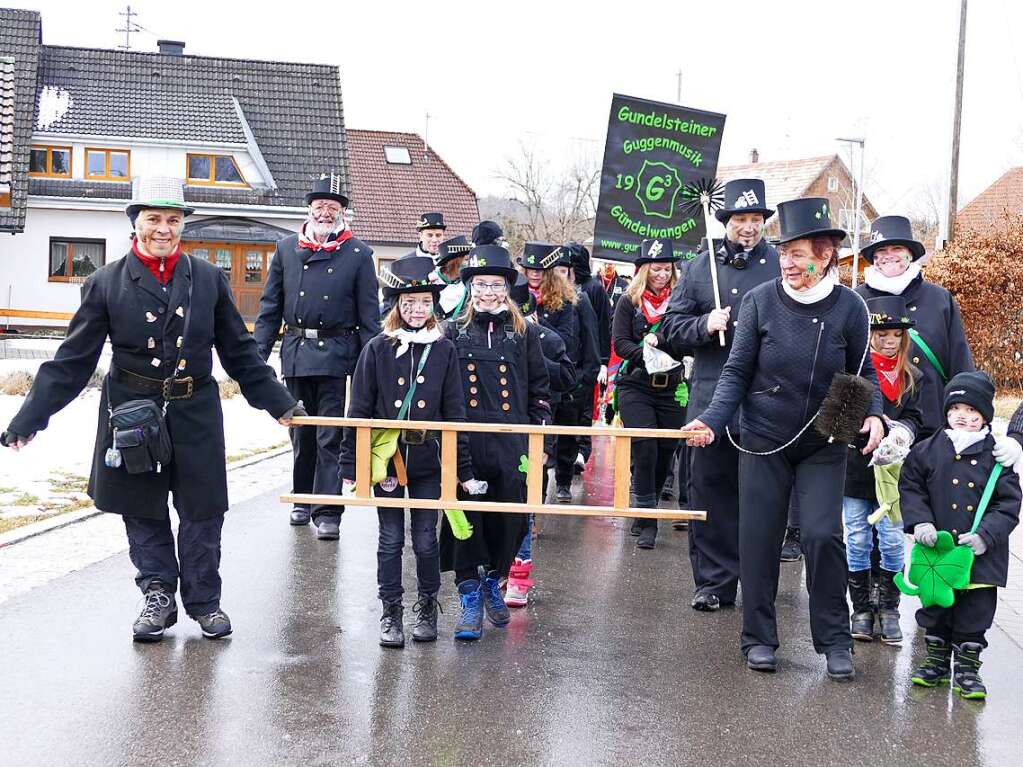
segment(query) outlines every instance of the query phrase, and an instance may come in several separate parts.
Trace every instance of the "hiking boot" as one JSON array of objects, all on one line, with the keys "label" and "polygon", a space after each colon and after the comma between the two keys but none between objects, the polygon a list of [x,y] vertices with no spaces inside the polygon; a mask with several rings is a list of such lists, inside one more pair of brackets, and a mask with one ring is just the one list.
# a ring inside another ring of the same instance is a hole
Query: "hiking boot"
[{"label": "hiking boot", "polygon": [[295,526],[302,526],[306,525],[311,521],[310,513],[307,509],[300,507],[294,507],[290,514],[290,525]]},{"label": "hiking boot", "polygon": [[145,605],[133,625],[133,640],[137,642],[149,643],[161,641],[165,630],[175,624],[177,620],[177,608],[174,594],[166,590],[160,582],[154,580],[144,594]]},{"label": "hiking boot", "polygon": [[403,626],[403,605],[399,602],[384,602],[382,615],[380,621],[380,635],[379,644],[383,647],[389,647],[400,648],[404,647],[405,641]]},{"label": "hiking boot", "polygon": [[639,536],[642,528],[641,522],[641,518],[633,518],[629,530],[629,534],[634,537]]},{"label": "hiking boot", "polygon": [[501,627],[506,625],[510,620],[510,614],[501,591],[499,582],[495,571],[490,571],[483,583],[483,603],[486,616],[494,626]]},{"label": "hiking boot", "polygon": [[319,540],[339,540],[339,521],[329,519],[325,519],[316,522],[316,538]]},{"label": "hiking boot", "polygon": [[878,614],[880,625],[881,640],[884,644],[893,645],[901,644],[903,636],[899,623],[899,615],[900,593],[894,582],[895,573],[882,569],[880,573],[879,596],[879,605]]},{"label": "hiking boot", "polygon": [[797,527],[787,527],[781,551],[780,558],[782,562],[792,562],[802,560],[802,554],[800,540],[800,529]]},{"label": "hiking boot", "polygon": [[851,681],[854,677],[854,669],[852,661],[852,653],[850,649],[836,649],[826,653],[827,671],[827,675],[832,679],[839,681]]},{"label": "hiking boot", "polygon": [[870,601],[870,570],[848,572],[848,590],[852,604],[851,631],[854,640],[872,642],[874,638],[875,613]]},{"label": "hiking boot", "polygon": [[704,611],[711,612],[719,610],[721,605],[720,599],[717,595],[704,593],[697,593],[694,597],[691,603],[692,608],[699,611]]},{"label": "hiking boot", "polygon": [[568,486],[560,485],[556,488],[555,500],[557,503],[566,504],[570,503],[572,499],[570,488]]},{"label": "hiking boot", "polygon": [[523,560],[516,558],[515,563],[511,566],[505,590],[504,601],[507,606],[517,608],[526,606],[528,602],[528,593],[534,582],[531,578],[531,560]]},{"label": "hiking boot", "polygon": [[482,584],[476,579],[464,581],[458,585],[458,590],[462,612],[458,623],[455,628],[454,638],[469,641],[481,639],[483,631],[483,625]]},{"label": "hiking boot", "polygon": [[412,639],[416,642],[434,642],[438,636],[437,624],[438,620],[438,612],[441,608],[435,596],[431,594],[420,594],[419,598],[412,608],[413,613],[417,616],[412,633]]},{"label": "hiking boot", "polygon": [[986,700],[986,688],[979,674],[979,670],[982,664],[980,656],[985,646],[978,643],[966,642],[954,646],[955,656],[955,666],[952,689],[964,699],[979,700]]},{"label": "hiking boot", "polygon": [[749,648],[746,653],[746,659],[748,668],[752,670],[771,673],[776,671],[777,663],[774,649],[769,646],[763,645],[754,645]]},{"label": "hiking boot", "polygon": [[643,520],[646,524],[641,527],[636,544],[638,548],[645,549],[654,549],[657,535],[657,524],[656,520]]},{"label": "hiking boot", "polygon": [[191,616],[200,626],[203,636],[210,639],[219,639],[227,636],[231,634],[233,630],[229,617],[220,608],[208,614],[196,616]]},{"label": "hiking boot", "polygon": [[950,668],[952,649],[948,642],[941,638],[929,635],[924,637],[926,649],[926,657],[923,664],[911,674],[911,680],[914,685],[932,688],[941,685],[948,684],[950,679]]}]

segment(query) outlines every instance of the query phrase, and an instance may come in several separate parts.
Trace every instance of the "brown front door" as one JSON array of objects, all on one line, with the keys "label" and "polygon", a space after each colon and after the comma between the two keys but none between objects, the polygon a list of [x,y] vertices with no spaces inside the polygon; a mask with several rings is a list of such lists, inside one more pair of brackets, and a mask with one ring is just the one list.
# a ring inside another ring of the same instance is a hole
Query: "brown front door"
[{"label": "brown front door", "polygon": [[274,243],[238,243],[195,242],[186,244],[186,250],[195,257],[205,259],[218,266],[228,278],[235,301],[243,317],[248,321],[254,320],[259,311],[259,301],[265,282],[268,271],[269,263],[275,248]]}]

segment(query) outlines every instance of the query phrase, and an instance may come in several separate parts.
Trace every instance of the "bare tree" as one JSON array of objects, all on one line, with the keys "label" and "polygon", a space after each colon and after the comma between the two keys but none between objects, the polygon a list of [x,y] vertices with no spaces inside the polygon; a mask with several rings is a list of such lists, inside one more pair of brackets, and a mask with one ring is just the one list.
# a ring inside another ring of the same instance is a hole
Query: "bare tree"
[{"label": "bare tree", "polygon": [[918,188],[915,193],[908,212],[914,234],[929,250],[934,249],[937,238],[940,233],[941,218],[944,207],[944,197],[940,180],[935,178]]}]

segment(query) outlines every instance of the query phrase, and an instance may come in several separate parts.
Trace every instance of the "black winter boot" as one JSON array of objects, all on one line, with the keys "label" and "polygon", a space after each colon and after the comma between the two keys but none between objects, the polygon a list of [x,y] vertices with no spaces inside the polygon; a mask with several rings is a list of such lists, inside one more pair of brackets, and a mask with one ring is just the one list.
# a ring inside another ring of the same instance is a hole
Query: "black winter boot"
[{"label": "black winter boot", "polygon": [[874,633],[875,613],[869,600],[870,594],[870,570],[848,572],[848,587],[853,613],[851,619],[851,634],[854,639],[860,641],[873,641]]},{"label": "black winter boot", "polygon": [[986,699],[986,689],[979,674],[979,670],[982,664],[980,656],[985,646],[978,643],[966,642],[954,646],[955,656],[955,667],[953,681],[953,691],[959,694],[963,699],[980,700]]},{"label": "black winter boot", "polygon": [[782,562],[790,562],[802,560],[802,553],[800,539],[800,529],[797,527],[787,527],[781,551],[780,558]]},{"label": "black winter boot", "polygon": [[399,603],[390,603],[384,602],[382,615],[380,621],[380,637],[379,644],[384,647],[391,647],[400,648],[404,647],[405,641],[403,626],[403,606]]},{"label": "black winter boot", "polygon": [[879,602],[878,613],[881,631],[881,639],[884,644],[893,645],[901,644],[903,637],[899,623],[899,615],[900,593],[894,582],[895,573],[882,569],[880,573],[879,593],[878,598]]},{"label": "black winter boot", "polygon": [[912,673],[911,680],[914,685],[932,688],[941,685],[948,684],[950,676],[950,665],[952,649],[947,641],[938,637],[928,635],[924,637],[927,654],[923,664]]},{"label": "black winter boot", "polygon": [[412,639],[416,642],[434,642],[438,636],[437,622],[440,605],[433,594],[421,594],[418,600],[412,608],[413,613],[417,615],[416,621],[412,633]]},{"label": "black winter boot", "polygon": [[[638,548],[647,549],[653,549],[655,545],[657,533],[657,519],[652,519],[642,518],[637,521],[639,530],[638,539],[636,544]],[[648,508],[653,509],[657,508],[657,495],[653,495],[636,496],[636,506],[640,508]]]}]

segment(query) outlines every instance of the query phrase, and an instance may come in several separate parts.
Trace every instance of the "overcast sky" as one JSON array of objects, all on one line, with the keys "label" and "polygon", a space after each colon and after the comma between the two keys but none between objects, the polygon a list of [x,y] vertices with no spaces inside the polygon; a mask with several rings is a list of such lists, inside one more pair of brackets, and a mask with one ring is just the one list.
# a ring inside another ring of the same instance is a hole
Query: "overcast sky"
[{"label": "overcast sky", "polygon": [[[848,3],[738,0],[592,3],[522,0],[514,3],[426,2],[191,2],[162,3],[140,0],[131,4],[146,31],[132,37],[135,50],[155,51],[157,37],[185,40],[191,54],[329,63],[340,66],[347,127],[422,132],[430,111],[429,143],[482,195],[503,192],[495,171],[523,140],[556,164],[581,153],[601,156],[612,92],[674,102],[677,94],[676,72],[682,69],[682,104],[727,114],[721,161],[743,163],[754,146],[763,160],[800,158],[848,150],[834,140],[840,135],[866,138],[867,192],[883,212],[905,212],[922,203],[928,187],[944,191],[948,175],[959,0],[860,0]],[[960,179],[960,208],[1023,157],[1023,3],[1006,0],[972,0],[969,10]],[[109,48],[122,44],[123,0],[0,2],[42,11],[44,43]]]}]

